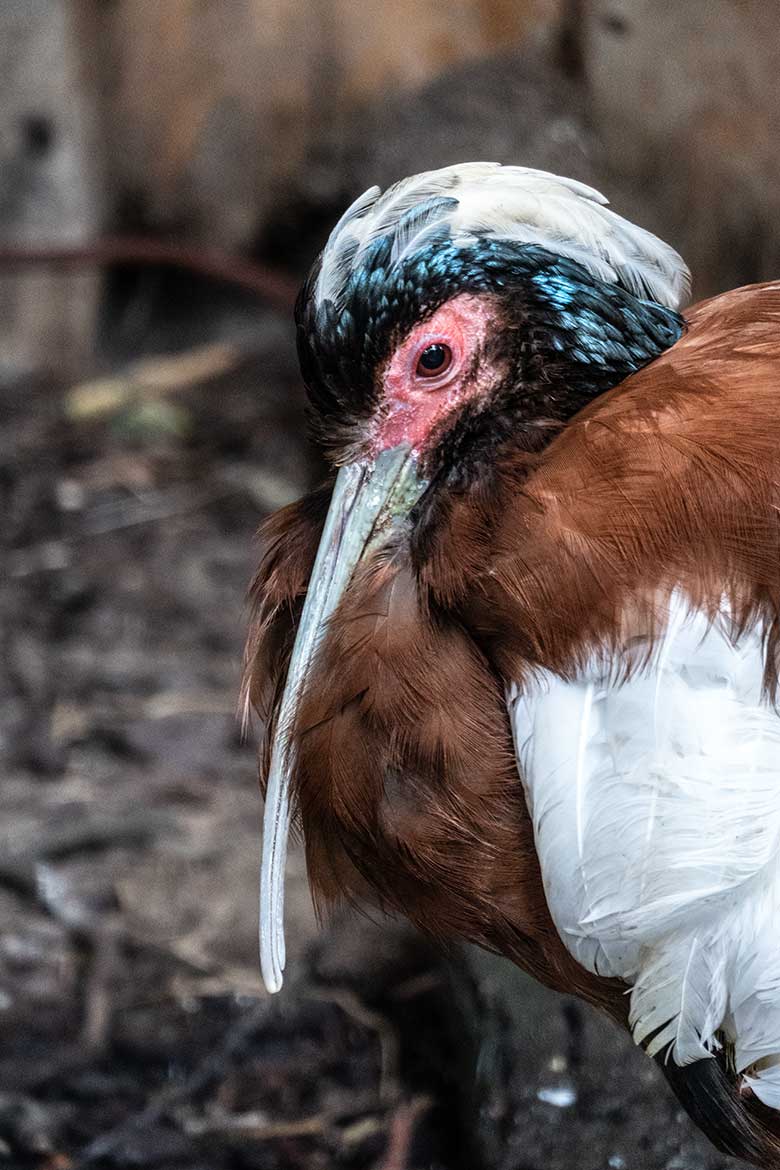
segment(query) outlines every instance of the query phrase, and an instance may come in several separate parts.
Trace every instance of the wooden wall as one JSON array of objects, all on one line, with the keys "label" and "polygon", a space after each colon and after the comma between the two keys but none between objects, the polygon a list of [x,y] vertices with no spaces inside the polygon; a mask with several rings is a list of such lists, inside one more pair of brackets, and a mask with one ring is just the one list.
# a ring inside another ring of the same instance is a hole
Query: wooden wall
[{"label": "wooden wall", "polygon": [[117,0],[103,9],[101,42],[105,49],[103,104],[106,127],[113,147],[107,156],[109,188],[150,219],[175,226],[180,222],[220,243],[238,247],[251,239],[266,208],[272,205],[320,136],[346,108],[382,93],[418,85],[452,64],[514,46],[555,11],[556,0],[359,0]]},{"label": "wooden wall", "polygon": [[609,166],[618,181],[631,182],[633,214],[672,237],[684,251],[702,293],[780,275],[780,3],[763,0],[585,0],[582,33],[592,120],[597,127]]},{"label": "wooden wall", "polygon": [[[101,174],[102,142],[98,126],[95,76],[81,46],[91,41],[90,7],[79,0],[2,0],[0,7],[0,238],[1,242],[66,244],[84,242],[100,232],[104,217],[103,182]],[[98,284],[96,273],[87,271],[56,277],[37,267],[12,274],[0,270],[0,371],[13,373],[49,360],[56,364],[66,357],[75,370],[86,361],[91,348]]]},{"label": "wooden wall", "polygon": [[[565,18],[573,23],[584,75],[581,105],[570,103],[576,138],[593,131],[600,146],[595,178],[624,203],[622,209],[668,236],[685,251],[703,292],[780,273],[780,4],[759,0],[450,0],[164,0],[90,0],[103,19],[98,38],[102,64],[107,196],[111,208],[139,213],[142,219],[231,247],[245,247],[313,159],[331,168],[334,130],[351,110],[414,90],[448,70],[459,70],[465,90],[471,85],[463,65],[516,50],[532,38],[554,40]],[[517,126],[517,161],[525,161],[531,144],[545,134],[546,126],[530,125],[564,83],[552,73],[532,80],[543,101],[531,100],[526,114],[513,103],[480,109],[477,116],[495,124],[508,115]],[[413,135],[418,154],[397,159],[401,170],[421,169],[442,155],[441,131],[457,153],[461,138],[451,128],[433,125],[431,150],[424,150],[425,135]],[[385,179],[397,160],[383,168],[380,145],[364,144]],[[551,164],[568,166],[550,141]],[[375,134],[382,135],[382,117],[374,119]],[[316,174],[309,193],[317,199]],[[579,174],[576,157],[568,168]]]},{"label": "wooden wall", "polygon": [[[454,63],[511,47],[554,16],[559,0],[295,0],[1,0],[0,11],[0,243],[66,243],[92,238],[103,229],[149,228],[236,249],[248,246],[312,148],[346,110],[385,91],[417,85]],[[97,283],[95,272],[68,276],[37,270],[12,276],[0,269],[0,365],[23,369],[43,359],[78,369],[91,345]]]},{"label": "wooden wall", "polygon": [[[417,123],[435,112],[437,100],[410,98],[406,118],[409,147],[396,158],[403,170],[422,169],[445,148],[482,151],[481,118],[486,149],[505,157],[490,130],[510,118],[518,131],[505,142],[516,158],[591,177],[612,195],[617,207],[666,235],[689,256],[702,292],[780,272],[780,150],[780,7],[765,0],[454,0],[444,5],[438,0],[2,0],[0,7],[0,241],[76,242],[110,229],[145,228],[235,249],[247,248],[304,173],[310,204],[320,198],[325,170],[342,166],[336,145],[355,109],[373,109],[370,143],[351,143],[382,174],[383,105],[449,71],[469,128],[461,137],[432,120],[429,133]],[[45,357],[78,366],[90,348],[98,277],[0,272],[0,365],[28,366]],[[555,42],[566,17],[582,70],[576,79],[513,54],[524,46]],[[493,87],[471,89],[479,60],[488,75],[498,54]],[[515,61],[522,80],[507,104],[500,90]]]}]

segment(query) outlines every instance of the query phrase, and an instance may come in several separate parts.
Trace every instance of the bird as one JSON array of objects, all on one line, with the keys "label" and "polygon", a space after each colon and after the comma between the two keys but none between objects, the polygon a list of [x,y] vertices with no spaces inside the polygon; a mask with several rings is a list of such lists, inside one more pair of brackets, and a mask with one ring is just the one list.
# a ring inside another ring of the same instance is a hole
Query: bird
[{"label": "bird", "polygon": [[720,1149],[764,1168],[780,1161],[780,282],[738,288],[689,307],[691,274],[675,249],[612,211],[603,195],[580,182],[520,166],[461,163],[365,191],[338,220],[296,300],[296,336],[310,430],[331,467],[324,486],[267,519],[262,530],[263,556],[252,585],[242,702],[260,720],[260,777],[265,796],[260,915],[261,966],[268,991],[280,990],[284,966],[284,868],[290,827],[301,827],[316,906],[369,903],[405,917],[437,940],[465,939],[510,959],[550,988],[578,996],[613,1017],[660,1066],[686,1109]]}]

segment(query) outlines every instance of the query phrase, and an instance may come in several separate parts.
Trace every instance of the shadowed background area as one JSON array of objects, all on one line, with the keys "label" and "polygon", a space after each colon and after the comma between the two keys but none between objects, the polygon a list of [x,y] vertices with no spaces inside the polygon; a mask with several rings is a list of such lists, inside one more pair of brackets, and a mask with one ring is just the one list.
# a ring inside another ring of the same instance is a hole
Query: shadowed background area
[{"label": "shadowed background area", "polygon": [[665,236],[692,265],[696,297],[780,274],[780,191],[776,129],[780,119],[780,13],[761,0],[317,0],[5,0],[0,9],[0,629],[0,1166],[61,1170],[84,1167],[406,1170],[724,1170],[739,1164],[714,1152],[681,1112],[657,1069],[604,1021],[476,951],[438,953],[401,924],[343,915],[320,934],[313,918],[299,849],[289,859],[290,980],[273,1003],[259,985],[256,938],[260,810],[251,740],[242,744],[234,715],[240,675],[246,587],[259,553],[252,537],[262,517],[318,482],[324,467],[306,441],[290,314],[296,287],[343,207],[367,186],[447,163],[480,158],[537,166],[594,183],[620,212]]}]

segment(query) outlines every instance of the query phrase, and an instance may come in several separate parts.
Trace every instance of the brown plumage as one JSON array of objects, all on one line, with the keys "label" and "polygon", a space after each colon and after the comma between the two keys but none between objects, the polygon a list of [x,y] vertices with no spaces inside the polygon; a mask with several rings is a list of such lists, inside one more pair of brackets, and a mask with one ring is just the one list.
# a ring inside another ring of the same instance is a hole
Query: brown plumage
[{"label": "brown plumage", "polygon": [[[548,985],[569,990],[572,963],[552,928],[543,898],[528,817],[518,797],[518,783],[502,684],[542,665],[567,674],[594,649],[610,644],[630,662],[630,641],[656,623],[655,592],[682,581],[695,603],[718,608],[725,588],[733,598],[742,625],[764,612],[773,630],[766,685],[775,690],[780,587],[780,284],[765,284],[732,291],[689,310],[686,334],[670,351],[583,410],[532,462],[509,441],[497,454],[492,493],[452,492],[441,504],[431,548],[418,566],[404,549],[385,549],[362,567],[332,624],[299,713],[296,794],[314,892],[321,904],[369,892],[437,935],[460,935],[515,955]],[[251,587],[252,619],[247,651],[247,693],[263,727],[261,783],[267,770],[273,716],[324,519],[330,488],[323,488],[268,518],[259,535],[267,548]],[[616,992],[577,969],[587,998],[611,1004]],[[648,598],[646,611],[636,607],[637,582]],[[624,622],[631,601],[632,626]]]},{"label": "brown plumage", "polygon": [[[762,618],[767,632],[766,689],[773,698],[777,687],[780,599],[780,284],[765,284],[728,293],[691,309],[677,344],[567,419],[552,420],[543,443],[531,445],[525,432],[501,439],[486,472],[471,481],[440,483],[431,501],[420,505],[411,536],[395,531],[363,558],[330,623],[301,693],[291,737],[296,756],[291,781],[317,905],[368,899],[405,915],[437,938],[462,937],[506,955],[550,987],[575,993],[625,1022],[627,1007],[624,983],[592,974],[573,959],[552,923],[542,885],[532,825],[523,800],[505,698],[506,686],[531,678],[542,668],[570,678],[594,653],[608,656],[627,675],[645,661],[662,629],[657,599],[680,587],[695,606],[716,614],[725,594],[731,601],[735,632]],[[262,530],[265,553],[252,586],[252,620],[247,652],[246,698],[262,717],[261,783],[265,783],[281,691],[329,499],[330,485],[269,519]],[[703,1061],[709,1105],[691,1087],[692,1066],[665,1068],[681,1097],[722,1147],[768,1167],[780,1160],[780,1128],[773,1113],[737,1090],[724,1063]]]}]

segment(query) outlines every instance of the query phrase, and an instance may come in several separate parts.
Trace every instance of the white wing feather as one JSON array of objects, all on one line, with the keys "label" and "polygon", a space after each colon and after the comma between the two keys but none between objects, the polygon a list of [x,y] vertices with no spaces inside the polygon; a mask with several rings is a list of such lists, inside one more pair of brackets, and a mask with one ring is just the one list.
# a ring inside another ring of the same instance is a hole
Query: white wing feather
[{"label": "white wing feather", "polygon": [[522,692],[511,687],[508,698],[520,770],[533,822],[547,899],[555,924],[571,953],[590,971],[620,977],[633,984],[630,1019],[636,1040],[655,1053],[670,1045],[670,1055],[679,1065],[711,1055],[722,1032],[734,1045],[736,1063],[763,1101],[780,1108],[780,716],[762,696],[764,653],[760,628],[732,639],[727,612],[713,624],[675,595],[670,601],[666,634],[647,668],[618,683],[597,660],[573,683],[547,673]]}]

